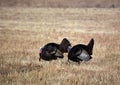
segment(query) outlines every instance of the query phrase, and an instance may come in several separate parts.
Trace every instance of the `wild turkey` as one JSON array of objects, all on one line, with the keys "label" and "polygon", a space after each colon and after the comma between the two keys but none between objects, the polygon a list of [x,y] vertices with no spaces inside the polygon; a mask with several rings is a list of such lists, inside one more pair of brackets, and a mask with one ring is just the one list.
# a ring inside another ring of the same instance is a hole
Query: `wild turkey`
[{"label": "wild turkey", "polygon": [[68,61],[71,60],[75,62],[81,63],[79,62],[81,61],[87,61],[91,59],[93,57],[91,57],[93,49],[94,43],[94,39],[91,39],[89,43],[88,44],[88,45],[79,44],[72,47],[68,54]]},{"label": "wild turkey", "polygon": [[39,61],[42,59],[45,60],[49,61],[50,60],[55,60],[58,58],[56,57],[63,58],[64,57],[63,53],[67,52],[68,45],[69,46],[71,46],[70,42],[65,38],[64,38],[60,44],[53,43],[49,43],[44,46],[41,48],[40,47],[39,56],[40,56]]}]

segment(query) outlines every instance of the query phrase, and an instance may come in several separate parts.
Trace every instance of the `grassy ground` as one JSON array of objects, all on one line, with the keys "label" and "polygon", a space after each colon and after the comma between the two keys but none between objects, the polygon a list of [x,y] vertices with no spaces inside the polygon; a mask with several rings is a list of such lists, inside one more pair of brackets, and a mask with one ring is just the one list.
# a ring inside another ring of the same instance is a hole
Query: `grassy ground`
[{"label": "grassy ground", "polygon": [[[96,8],[77,9],[67,8],[69,9],[45,8],[0,8],[0,84],[3,85],[60,85],[119,85],[120,81],[120,25],[120,9],[94,9]],[[53,61],[48,62],[43,60],[39,62],[38,57],[39,47],[49,42],[53,42],[60,43],[64,37],[68,38],[73,46],[79,43],[87,44],[91,38],[94,38],[95,42],[93,53],[93,59],[85,63],[83,62],[79,65],[71,61],[70,65],[67,61],[67,55],[66,53],[64,59],[60,59]]]}]

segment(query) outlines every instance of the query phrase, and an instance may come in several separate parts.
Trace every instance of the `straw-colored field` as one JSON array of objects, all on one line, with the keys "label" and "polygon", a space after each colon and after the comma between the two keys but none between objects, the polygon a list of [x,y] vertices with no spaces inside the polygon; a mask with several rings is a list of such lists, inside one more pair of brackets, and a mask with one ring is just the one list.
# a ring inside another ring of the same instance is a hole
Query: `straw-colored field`
[{"label": "straw-colored field", "polygon": [[[70,8],[66,9],[48,8],[0,8],[0,85],[119,85],[120,83],[120,9],[97,9],[93,8],[79,9],[74,9]],[[71,61],[70,64],[67,61],[67,54],[65,54],[64,58],[53,61],[48,62],[43,60],[39,62],[38,57],[39,47],[47,43],[52,42],[60,43],[64,37],[68,38],[73,46],[79,43],[83,44],[87,44],[91,38],[94,38],[95,42],[93,53],[93,59],[85,63],[83,62],[79,65]]]}]

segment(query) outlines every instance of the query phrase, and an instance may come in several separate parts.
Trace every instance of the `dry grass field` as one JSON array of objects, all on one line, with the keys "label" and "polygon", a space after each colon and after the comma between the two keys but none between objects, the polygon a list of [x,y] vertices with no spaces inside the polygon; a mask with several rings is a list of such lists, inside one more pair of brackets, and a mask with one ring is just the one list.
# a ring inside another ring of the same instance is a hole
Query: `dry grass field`
[{"label": "dry grass field", "polygon": [[[87,8],[83,9],[75,8],[65,8],[67,9],[61,8],[13,8],[1,7],[0,10],[0,85],[119,85],[120,83],[120,8],[112,9],[105,9]],[[83,44],[87,44],[91,38],[94,38],[95,42],[93,53],[93,59],[87,62],[83,62],[79,65],[71,61],[70,64],[67,61],[67,55],[66,53],[64,59],[60,59],[53,61],[48,62],[43,60],[39,62],[38,57],[39,47],[40,47],[49,42],[53,42],[60,43],[64,37],[68,38],[73,46],[79,43]]]}]

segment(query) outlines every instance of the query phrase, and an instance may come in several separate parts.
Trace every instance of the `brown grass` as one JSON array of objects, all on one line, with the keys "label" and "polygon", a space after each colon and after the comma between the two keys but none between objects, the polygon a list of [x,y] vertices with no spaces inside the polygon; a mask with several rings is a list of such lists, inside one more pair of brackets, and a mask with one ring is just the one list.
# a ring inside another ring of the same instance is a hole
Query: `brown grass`
[{"label": "brown grass", "polygon": [[[3,85],[14,85],[12,84],[19,85],[60,85],[119,85],[120,81],[120,26],[119,28],[120,22],[120,9],[70,9],[72,8],[66,9],[62,9],[40,8],[0,8],[0,84]],[[53,42],[60,43],[64,37],[67,37],[71,42],[73,46],[79,43],[87,44],[91,38],[95,38],[95,44],[93,52],[93,59],[85,63],[83,62],[79,65],[71,61],[70,65],[67,61],[67,53],[64,59],[60,59],[53,61],[48,62],[43,60],[39,62],[38,59],[38,55],[39,47],[49,42]]]}]

